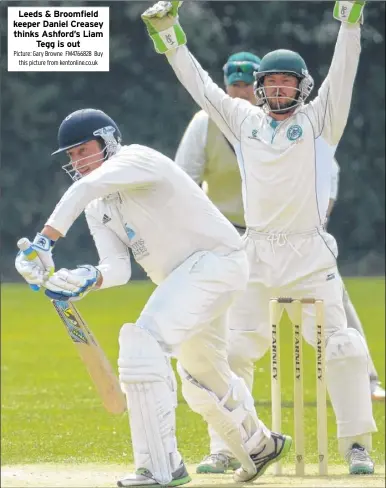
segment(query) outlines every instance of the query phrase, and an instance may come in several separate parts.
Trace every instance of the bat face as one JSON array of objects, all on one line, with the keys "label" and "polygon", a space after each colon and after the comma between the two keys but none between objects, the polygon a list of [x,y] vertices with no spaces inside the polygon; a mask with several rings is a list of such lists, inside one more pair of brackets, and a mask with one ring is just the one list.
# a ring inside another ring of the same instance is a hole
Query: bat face
[{"label": "bat face", "polygon": [[69,301],[51,300],[54,307],[64,325],[82,360],[98,392],[107,411],[116,414],[122,414],[126,409],[126,399],[121,390],[118,379],[105,354],[85,322],[73,304]]},{"label": "bat face", "polygon": [[[90,342],[88,338],[85,334],[82,329],[82,325],[76,317],[68,301],[52,300],[53,305],[60,316],[67,329],[68,333],[70,336],[73,342],[80,342],[85,344],[89,344]],[[94,345],[96,340],[93,340]]]}]

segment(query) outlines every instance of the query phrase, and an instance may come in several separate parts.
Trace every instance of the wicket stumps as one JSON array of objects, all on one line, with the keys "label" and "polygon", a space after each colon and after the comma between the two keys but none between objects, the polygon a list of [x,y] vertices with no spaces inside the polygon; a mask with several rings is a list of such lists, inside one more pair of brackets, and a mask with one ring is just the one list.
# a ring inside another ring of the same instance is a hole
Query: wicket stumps
[{"label": "wicket stumps", "polygon": [[[327,419],[325,364],[325,329],[323,301],[316,299],[295,299],[287,298],[278,298],[270,300],[271,348],[271,386],[272,408],[272,430],[281,433],[281,384],[280,361],[280,334],[279,323],[282,315],[283,305],[291,305],[293,321],[293,350],[294,362],[293,366],[294,376],[294,433],[296,468],[296,476],[303,476],[305,472],[305,450],[304,427],[303,368],[302,333],[302,307],[305,303],[314,305],[316,318],[316,366],[317,418],[317,431],[319,475],[328,475],[328,442]],[[280,475],[282,471],[281,462],[274,464],[274,471],[276,475]]]}]

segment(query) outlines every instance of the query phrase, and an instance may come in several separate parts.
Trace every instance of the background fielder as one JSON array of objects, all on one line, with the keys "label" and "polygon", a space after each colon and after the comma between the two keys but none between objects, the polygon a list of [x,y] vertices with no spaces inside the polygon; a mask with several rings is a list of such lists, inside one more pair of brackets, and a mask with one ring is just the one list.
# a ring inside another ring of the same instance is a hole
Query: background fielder
[{"label": "background fielder", "polygon": [[[233,147],[205,111],[199,110],[194,116],[186,129],[175,156],[176,163],[188,173],[196,183],[202,187],[211,200],[240,232],[245,232],[244,213],[241,192],[241,178],[236,156]],[[258,68],[261,59],[249,52],[240,52],[230,56],[223,68],[225,89],[230,97],[246,99],[255,106],[256,100],[253,88],[254,78],[253,74]],[[244,378],[248,385],[253,386],[254,361],[261,357],[257,349],[249,358],[244,345],[237,337],[239,331],[237,323],[230,323],[231,334],[229,360],[231,368],[236,374]],[[221,473],[229,469],[235,469],[239,464],[227,451],[215,432],[210,430],[211,445],[210,454],[198,465],[197,472]],[[345,287],[343,300],[348,326],[357,330],[365,337],[362,325]],[[334,157],[332,167],[330,197],[326,218],[329,218],[338,195],[339,175],[339,167]],[[385,391],[381,387],[373,361],[369,354],[369,367],[371,390],[373,400],[385,400]]]},{"label": "background fielder", "polygon": [[[351,474],[374,473],[374,466],[368,452],[371,448],[371,433],[377,429],[372,414],[369,377],[367,371],[367,348],[362,336],[356,330],[348,329],[342,301],[343,285],[336,266],[336,259],[329,244],[334,240],[324,229],[330,191],[332,158],[346,125],[360,52],[360,22],[363,5],[358,2],[352,4],[336,2],[334,16],[342,22],[329,72],[313,102],[304,104],[313,87],[313,81],[301,56],[291,51],[280,50],[269,53],[262,60],[256,78],[256,91],[260,107],[254,107],[248,101],[230,98],[212,80],[185,46],[186,37],[178,21],[178,2],[160,2],[142,15],[157,52],[165,53],[178,78],[195,100],[218,125],[235,148],[243,182],[242,190],[247,228],[244,240],[251,268],[248,289],[236,301],[231,310],[231,322],[240,323],[243,330],[266,338],[266,343],[259,341],[258,346],[267,350],[269,345],[268,301],[274,296],[290,296],[294,298],[318,298],[324,300],[326,321],[326,380],[336,419],[340,452],[347,460]],[[315,312],[311,306],[304,309],[304,339],[315,347]],[[244,347],[250,347],[249,337]]]}]

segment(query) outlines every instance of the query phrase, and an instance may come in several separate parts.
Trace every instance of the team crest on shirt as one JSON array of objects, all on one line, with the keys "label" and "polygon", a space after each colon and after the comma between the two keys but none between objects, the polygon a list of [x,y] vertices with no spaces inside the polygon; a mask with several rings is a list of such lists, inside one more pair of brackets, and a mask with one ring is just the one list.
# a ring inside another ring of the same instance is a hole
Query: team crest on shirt
[{"label": "team crest on shirt", "polygon": [[289,127],[287,131],[287,137],[290,141],[294,141],[298,139],[302,136],[303,132],[303,129],[298,125],[293,125]]}]

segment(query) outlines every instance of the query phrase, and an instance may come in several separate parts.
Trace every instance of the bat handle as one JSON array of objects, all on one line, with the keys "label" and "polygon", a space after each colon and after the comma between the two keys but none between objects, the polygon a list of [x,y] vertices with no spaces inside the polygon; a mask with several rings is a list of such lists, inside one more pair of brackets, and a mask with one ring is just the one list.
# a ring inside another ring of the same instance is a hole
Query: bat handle
[{"label": "bat handle", "polygon": [[[39,257],[36,251],[32,246],[30,241],[26,238],[21,238],[17,243],[18,248],[22,251],[26,258],[26,259],[31,261]],[[34,291],[38,291],[40,290],[40,286],[35,284],[29,284],[30,288]]]}]

